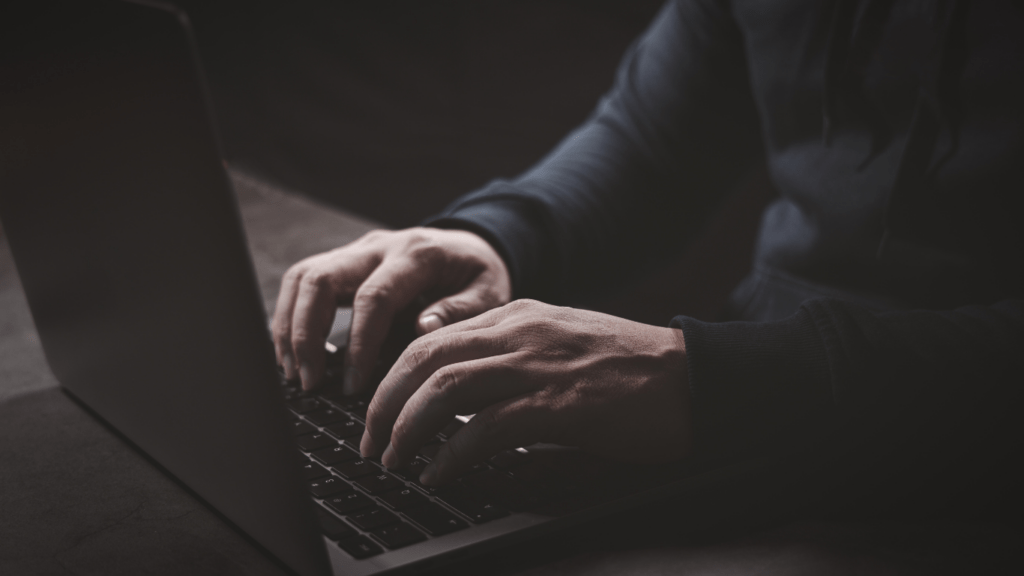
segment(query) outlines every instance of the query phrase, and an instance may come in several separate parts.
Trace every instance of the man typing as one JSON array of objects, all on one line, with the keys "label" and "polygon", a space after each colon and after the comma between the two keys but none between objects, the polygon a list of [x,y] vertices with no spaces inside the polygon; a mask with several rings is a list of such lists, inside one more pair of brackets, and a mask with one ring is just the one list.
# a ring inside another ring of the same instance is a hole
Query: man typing
[{"label": "man typing", "polygon": [[[845,482],[882,483],[893,502],[914,491],[934,495],[929,505],[958,513],[990,513],[999,492],[978,497],[975,478],[1009,478],[1000,455],[1019,453],[1024,309],[1024,236],[1020,234],[1024,115],[1023,12],[1010,2],[854,2],[740,3],[672,0],[624,59],[615,85],[587,121],[534,169],[513,181],[498,181],[462,198],[422,228],[370,234],[354,243],[296,264],[284,277],[273,324],[276,351],[287,376],[313,388],[324,374],[323,344],[337,305],[353,305],[352,334],[346,355],[345,392],[361,392],[395,313],[419,298],[429,302],[416,321],[419,334],[374,393],[360,450],[398,468],[456,414],[477,414],[439,452],[421,481],[441,485],[475,462],[503,449],[545,441],[640,461],[672,461],[700,451],[735,458],[800,446]],[[764,213],[752,274],[732,294],[729,323],[707,323],[679,315],[665,328],[552,304],[594,283],[613,283],[676,252],[739,176],[764,161],[780,196]]]}]

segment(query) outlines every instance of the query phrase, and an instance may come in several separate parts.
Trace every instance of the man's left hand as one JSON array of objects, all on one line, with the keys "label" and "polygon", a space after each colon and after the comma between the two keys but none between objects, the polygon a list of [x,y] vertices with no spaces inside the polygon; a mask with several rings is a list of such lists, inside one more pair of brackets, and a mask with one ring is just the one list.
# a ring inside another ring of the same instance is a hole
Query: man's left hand
[{"label": "man's left hand", "polygon": [[361,449],[364,456],[380,454],[387,468],[399,468],[415,458],[417,450],[458,414],[476,414],[439,451],[420,479],[423,483],[436,486],[454,478],[470,466],[502,450],[543,442],[576,447],[625,460],[653,462],[675,460],[690,452],[689,402],[685,345],[681,330],[642,324],[596,312],[553,306],[534,301],[520,300],[420,337],[410,345],[382,382],[369,407]]}]

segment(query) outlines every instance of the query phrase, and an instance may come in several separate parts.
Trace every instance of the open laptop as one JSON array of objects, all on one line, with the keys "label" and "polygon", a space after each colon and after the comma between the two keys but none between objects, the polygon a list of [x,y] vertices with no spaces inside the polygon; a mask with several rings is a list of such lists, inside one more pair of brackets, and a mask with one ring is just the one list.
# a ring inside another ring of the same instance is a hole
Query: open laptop
[{"label": "open laptop", "polygon": [[[691,463],[671,466],[622,466],[562,448],[536,446],[497,455],[447,488],[429,489],[416,484],[416,472],[386,470],[355,455],[366,399],[346,398],[329,387],[317,395],[304,395],[279,376],[237,205],[223,164],[201,70],[185,16],[171,6],[143,1],[82,0],[35,4],[32,13],[2,14],[0,94],[0,214],[49,364],[63,387],[296,573],[362,575],[417,568],[514,542],[706,484],[732,472]],[[457,420],[437,436],[435,446],[460,427]],[[417,461],[423,466],[432,455],[429,445]]]}]

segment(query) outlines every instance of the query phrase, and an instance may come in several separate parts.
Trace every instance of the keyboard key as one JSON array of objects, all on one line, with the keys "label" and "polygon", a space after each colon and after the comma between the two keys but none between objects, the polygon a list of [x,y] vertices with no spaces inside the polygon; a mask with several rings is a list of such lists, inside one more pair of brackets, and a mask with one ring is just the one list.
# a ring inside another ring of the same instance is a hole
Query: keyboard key
[{"label": "keyboard key", "polygon": [[335,390],[323,393],[318,396],[320,400],[329,402],[338,406],[342,406],[346,400],[350,400],[352,398],[345,395],[340,391]]},{"label": "keyboard key", "polygon": [[333,469],[347,479],[353,479],[379,472],[382,469],[370,461],[365,459],[359,459],[334,465]]},{"label": "keyboard key", "polygon": [[417,489],[426,494],[432,496],[436,496],[440,494],[443,490],[447,490],[452,488],[450,486],[438,487],[428,487],[416,482],[414,485]]},{"label": "keyboard key", "polygon": [[439,491],[438,499],[469,518],[475,523],[479,524],[509,515],[507,511],[494,504],[473,498],[457,488]]},{"label": "keyboard key", "polygon": [[365,428],[363,425],[353,420],[347,420],[345,421],[332,424],[325,427],[325,431],[336,438],[341,439],[351,438],[362,435]]},{"label": "keyboard key", "polygon": [[312,480],[330,475],[330,472],[322,466],[314,462],[309,462],[302,466],[303,477],[307,480]]},{"label": "keyboard key", "polygon": [[325,498],[343,492],[352,491],[352,487],[346,482],[333,476],[317,479],[308,482],[308,488],[313,495],[319,498]]},{"label": "keyboard key", "polygon": [[343,540],[337,542],[338,546],[356,559],[361,559],[373,556],[381,553],[384,550],[365,536],[360,536]]},{"label": "keyboard key", "polygon": [[292,400],[305,396],[301,389],[301,385],[285,381],[283,384],[281,389],[286,400]]},{"label": "keyboard key", "polygon": [[418,454],[429,461],[433,459],[436,454],[441,447],[441,443],[430,443],[432,444],[427,444],[420,448]]},{"label": "keyboard key", "polygon": [[540,504],[540,497],[538,491],[531,486],[518,481],[494,470],[460,478],[460,483],[466,488],[468,492],[482,501],[492,502],[515,511],[523,511]]},{"label": "keyboard key", "polygon": [[353,460],[359,459],[359,454],[346,447],[340,445],[336,445],[311,452],[311,456],[326,465],[332,465]]},{"label": "keyboard key", "polygon": [[373,530],[372,534],[383,542],[389,549],[396,549],[426,540],[426,537],[420,532],[408,524],[400,523],[387,526]]},{"label": "keyboard key", "polygon": [[359,400],[346,402],[342,407],[346,410],[355,415],[361,419],[365,420],[367,413],[369,404],[367,401]]},{"label": "keyboard key", "polygon": [[477,462],[468,469],[464,471],[460,477],[475,473],[482,472],[486,471],[490,469],[486,464],[481,462]]},{"label": "keyboard key", "polygon": [[402,486],[402,488],[384,493],[378,496],[386,505],[395,510],[401,510],[421,505],[430,501],[419,493],[411,488]]},{"label": "keyboard key", "polygon": [[453,419],[450,423],[443,428],[438,434],[446,439],[450,438],[460,429],[466,424],[458,419]]},{"label": "keyboard key", "polygon": [[317,432],[317,428],[302,420],[295,419],[291,424],[293,435],[298,436]]},{"label": "keyboard key", "polygon": [[364,400],[359,400],[351,397],[345,396],[339,392],[336,392],[322,395],[323,398],[360,418],[365,420],[366,413],[368,406],[368,401]]},{"label": "keyboard key", "polygon": [[296,437],[296,442],[299,448],[306,452],[311,452],[325,447],[337,445],[337,441],[326,434],[318,432],[318,433],[304,435]]},{"label": "keyboard key", "polygon": [[324,499],[324,504],[342,515],[346,515],[358,510],[366,508],[375,505],[374,501],[370,498],[358,492],[353,491],[349,493],[337,494]]},{"label": "keyboard key", "polygon": [[324,407],[320,409],[305,415],[306,419],[318,426],[325,426],[336,423],[350,420],[348,416],[343,412],[335,408],[329,407]]},{"label": "keyboard key", "polygon": [[322,508],[318,506],[316,514],[321,528],[322,533],[332,540],[336,541],[358,535],[358,532]]},{"label": "keyboard key", "polygon": [[400,469],[390,470],[389,471],[409,481],[417,482],[421,474],[428,464],[426,461],[419,459],[415,459],[405,467]]},{"label": "keyboard key", "polygon": [[515,480],[496,470],[490,470],[485,472],[469,476],[460,480],[461,484],[484,495],[491,496],[496,496],[516,493],[521,491],[524,487],[522,483]]},{"label": "keyboard key", "polygon": [[312,412],[320,408],[322,404],[314,398],[310,397],[301,397],[303,398],[298,398],[288,401],[288,406],[295,412],[299,414],[304,414]]},{"label": "keyboard key", "polygon": [[526,463],[532,460],[532,456],[528,453],[524,453],[517,450],[507,450],[497,454],[489,459],[490,463],[499,468],[506,469],[512,468]]},{"label": "keyboard key", "polygon": [[398,478],[385,472],[381,472],[377,474],[364,476],[355,482],[357,485],[369,493],[375,495],[401,487],[405,486],[404,482]]},{"label": "keyboard key", "polygon": [[[360,448],[361,436],[357,436],[343,440],[343,444],[346,445],[357,452],[361,452]],[[370,455],[363,458],[373,462],[383,468],[383,466],[381,458],[382,454],[378,455]]]},{"label": "keyboard key", "polygon": [[538,462],[531,462],[506,471],[506,473],[515,479],[529,483],[541,483],[554,481],[553,475],[550,469]]},{"label": "keyboard key", "polygon": [[358,511],[347,516],[348,520],[361,529],[368,531],[387,525],[396,523],[400,521],[398,517],[392,513],[382,508],[376,507]]},{"label": "keyboard key", "polygon": [[403,511],[405,515],[425,529],[432,535],[437,536],[465,528],[468,526],[465,522],[436,504],[429,502],[423,505],[408,509]]}]

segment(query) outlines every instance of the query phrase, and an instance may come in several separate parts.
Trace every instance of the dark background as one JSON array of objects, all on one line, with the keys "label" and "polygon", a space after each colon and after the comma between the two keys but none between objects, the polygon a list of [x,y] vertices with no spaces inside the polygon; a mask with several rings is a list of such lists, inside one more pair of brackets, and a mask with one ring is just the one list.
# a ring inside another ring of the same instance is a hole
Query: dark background
[{"label": "dark background", "polygon": [[[602,94],[610,88],[621,55],[654,17],[663,0],[391,0],[372,2],[314,0],[257,2],[182,0],[178,3],[190,14],[210,82],[227,158],[237,167],[288,188],[395,228],[416,225],[455,198],[498,177],[512,178],[535,163],[567,133],[586,119]],[[663,326],[676,313],[714,320],[729,291],[747,271],[759,211],[771,194],[763,174],[754,174],[678,261],[573,304]]]},{"label": "dark background", "polygon": [[628,44],[646,28],[662,0],[438,0],[365,2],[320,0],[236,2],[180,1],[192,18],[211,84],[228,157],[233,162],[297,190],[396,227],[414,225],[456,197],[497,177],[513,177],[534,163],[568,131],[583,121],[611,84],[617,63]]}]

